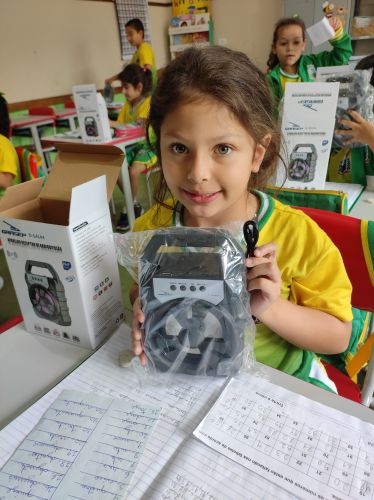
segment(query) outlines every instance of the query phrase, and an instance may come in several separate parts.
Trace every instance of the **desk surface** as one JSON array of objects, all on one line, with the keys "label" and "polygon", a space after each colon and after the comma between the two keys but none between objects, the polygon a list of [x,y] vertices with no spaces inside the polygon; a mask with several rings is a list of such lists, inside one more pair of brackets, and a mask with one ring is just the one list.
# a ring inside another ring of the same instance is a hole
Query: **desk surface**
[{"label": "desk surface", "polygon": [[73,345],[26,332],[22,322],[0,335],[0,429],[42,396],[83,361],[92,354],[92,351]]},{"label": "desk surface", "polygon": [[[176,496],[163,496],[159,493],[169,491],[170,480],[174,481],[188,476],[194,487],[192,475],[197,470],[196,465],[202,458],[202,445],[205,461],[201,463],[201,478],[200,487],[208,490],[206,496],[183,495],[178,498],[247,498],[245,491],[253,493],[253,498],[275,498],[279,500],[295,498],[280,487],[276,479],[271,482],[251,472],[214,452],[208,452],[206,447],[191,437],[191,432],[201,420],[222,390],[222,379],[195,379],[191,376],[186,380],[169,379],[169,384],[152,382],[141,386],[134,370],[119,368],[118,363],[118,352],[128,345],[129,328],[123,324],[108,342],[33,406],[0,432],[0,451],[2,464],[32,428],[44,412],[63,389],[74,389],[84,391],[95,391],[108,396],[125,398],[164,407],[163,416],[141,463],[136,470],[130,498],[176,498]],[[277,385],[336,409],[372,423],[374,413],[369,409],[265,366],[258,364],[259,376]],[[59,363],[60,354],[49,344],[62,345],[57,341],[52,340],[47,343],[47,349],[38,357],[41,371],[51,371],[51,364],[45,359],[51,351],[55,357],[55,363]],[[15,328],[8,333],[19,331],[19,343],[28,334],[21,328]],[[15,349],[19,345],[13,336],[14,344],[9,357],[19,356]],[[11,389],[15,392],[22,388],[21,377]],[[23,367],[18,364],[25,377],[30,375],[27,366]],[[214,489],[215,495],[209,497],[210,488]],[[56,380],[50,380],[46,392]],[[226,493],[235,484],[231,495]],[[22,355],[27,357],[28,353],[23,348]],[[39,338],[31,335],[34,343]],[[74,345],[73,350],[83,351]],[[249,386],[248,391],[252,390],[257,386]],[[340,415],[339,422],[346,417]],[[142,480],[147,476],[148,483]],[[13,340],[11,334],[7,341]],[[292,418],[297,418],[297,414],[293,414]],[[74,369],[73,362],[69,369]],[[235,487],[239,494],[234,494]]]},{"label": "desk surface", "polygon": [[[26,332],[23,323],[17,325],[0,335],[0,429],[32,404],[65,377],[90,356],[94,352],[75,345],[47,338]],[[363,406],[333,394],[279,371],[263,365],[269,380],[290,390],[301,394],[309,398],[355,416],[369,422],[373,420],[374,412]],[[130,337],[130,330],[127,325],[122,324],[119,331],[122,336]]]},{"label": "desk surface", "polygon": [[63,118],[71,116],[76,116],[77,114],[77,113],[76,109],[72,108],[68,108],[70,109],[57,109],[55,110],[55,114],[56,118]]},{"label": "desk surface", "polygon": [[351,210],[349,215],[359,218],[369,220],[374,220],[374,192],[369,190],[365,189]]},{"label": "desk surface", "polygon": [[23,116],[17,116],[11,119],[11,128],[26,127],[32,125],[53,124],[55,119],[53,115],[25,115]]}]

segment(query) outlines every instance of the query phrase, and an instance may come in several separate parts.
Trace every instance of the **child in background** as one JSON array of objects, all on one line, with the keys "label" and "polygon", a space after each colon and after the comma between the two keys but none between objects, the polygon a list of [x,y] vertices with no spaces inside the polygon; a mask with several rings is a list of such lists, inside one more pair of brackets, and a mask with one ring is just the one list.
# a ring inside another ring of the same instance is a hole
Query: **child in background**
[{"label": "child in background", "polygon": [[[260,232],[259,241],[253,257],[247,258],[247,285],[250,296],[251,313],[259,320],[256,326],[255,351],[257,360],[322,387],[337,391],[314,352],[337,353],[346,350],[351,332],[351,286],[338,250],[324,232],[303,212],[284,205],[263,192],[269,177],[274,173],[279,156],[280,136],[272,115],[271,99],[264,76],[243,53],[217,46],[199,49],[187,49],[167,66],[152,97],[149,124],[155,132],[157,151],[162,173],[157,195],[158,203],[134,222],[134,231],[142,231],[171,226],[206,227],[220,227],[231,222],[257,219]],[[145,320],[140,307],[138,286],[134,284],[130,294],[134,315],[132,335],[134,353],[145,363],[140,326]],[[172,194],[172,199],[162,201],[168,188]],[[246,248],[241,234],[239,239]]]},{"label": "child in background", "polygon": [[273,98],[274,106],[277,109],[284,94],[285,84],[291,82],[307,82],[314,81],[317,67],[340,65],[347,64],[352,54],[352,49],[350,36],[344,32],[340,19],[333,16],[328,18],[330,25],[335,29],[335,37],[329,41],[333,48],[331,52],[325,51],[315,54],[304,55],[306,40],[306,32],[304,22],[298,18],[285,18],[278,21],[275,27],[271,50],[267,63],[268,67],[267,80]]},{"label": "child in background", "polygon": [[[126,101],[119,114],[116,122],[111,122],[111,125],[126,124],[136,124],[144,126],[149,114],[150,104],[151,99],[150,94],[152,83],[151,71],[136,64],[130,64],[124,68],[122,72],[118,75],[121,80]],[[128,161],[132,195],[134,202],[135,218],[141,214],[141,207],[136,201],[136,196],[138,188],[138,179],[140,174],[146,169],[151,167],[157,163],[157,158],[145,140],[136,144],[131,148],[126,148],[127,161]],[[116,229],[122,231],[129,229],[129,223],[125,205],[124,205]]]},{"label": "child in background", "polygon": [[[128,21],[125,25],[125,30],[128,42],[137,49],[136,50],[132,57],[130,64],[136,64],[151,71],[152,75],[152,89],[157,85],[157,71],[154,53],[150,45],[144,41],[144,25],[140,19],[135,18]],[[110,84],[114,81],[120,79],[119,75],[115,75],[105,81]]]},{"label": "child in background", "polygon": [[[14,183],[20,182],[18,158],[15,148],[9,139],[10,133],[10,122],[8,109],[6,100],[0,92],[0,200],[2,197],[6,189]],[[0,275],[0,290],[3,288],[4,282],[3,278]],[[0,249],[1,247],[1,238],[0,240]]]},{"label": "child in background", "polygon": [[[335,133],[345,136],[351,136],[345,141],[347,145],[358,141],[364,146],[351,148],[352,147],[335,148],[331,151],[328,169],[327,180],[334,182],[340,182],[355,183],[367,186],[370,190],[374,190],[374,125],[363,118],[360,114],[353,110],[348,111],[352,119],[341,120],[340,123],[352,130],[336,130]],[[370,83],[374,88],[374,55],[369,55],[358,62],[355,68],[357,70],[362,70],[373,69],[373,72]]]},{"label": "child in background", "polygon": [[5,189],[15,183],[21,182],[20,181],[18,158],[15,148],[9,139],[10,133],[10,122],[8,109],[6,100],[0,92],[0,198],[4,195]]}]

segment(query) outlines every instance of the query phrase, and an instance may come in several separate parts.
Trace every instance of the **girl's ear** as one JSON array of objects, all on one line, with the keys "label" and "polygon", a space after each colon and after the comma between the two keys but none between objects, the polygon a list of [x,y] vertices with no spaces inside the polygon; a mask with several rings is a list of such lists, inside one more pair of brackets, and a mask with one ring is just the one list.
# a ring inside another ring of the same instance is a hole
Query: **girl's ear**
[{"label": "girl's ear", "polygon": [[260,143],[256,144],[252,161],[251,171],[257,173],[259,170],[267,149],[270,143],[272,138],[271,134],[267,134]]},{"label": "girl's ear", "polygon": [[143,83],[139,82],[136,86],[135,89],[140,92],[141,95],[143,91]]}]

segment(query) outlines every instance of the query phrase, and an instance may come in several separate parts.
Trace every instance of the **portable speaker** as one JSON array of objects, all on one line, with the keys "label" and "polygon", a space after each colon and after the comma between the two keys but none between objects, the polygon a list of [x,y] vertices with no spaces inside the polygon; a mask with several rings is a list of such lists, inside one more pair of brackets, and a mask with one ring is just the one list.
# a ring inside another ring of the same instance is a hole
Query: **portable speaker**
[{"label": "portable speaker", "polygon": [[156,232],[147,245],[140,259],[140,296],[145,317],[144,328],[144,349],[149,362],[160,372],[171,371],[195,375],[219,375],[226,376],[236,374],[242,365],[244,345],[244,330],[248,320],[248,293],[246,289],[246,271],[244,254],[239,244],[228,232],[221,229],[198,229],[174,228],[173,230]]},{"label": "portable speaker", "polygon": [[[53,267],[47,263],[37,261],[27,260],[25,266],[25,278],[28,288],[28,293],[36,315],[43,318],[63,326],[67,326],[71,325],[71,320],[68,308],[63,285]],[[38,274],[32,271],[33,267],[47,269],[51,277]]]},{"label": "portable speaker", "polygon": [[294,148],[291,154],[288,170],[288,180],[297,181],[303,183],[311,182],[315,176],[315,170],[317,159],[317,154],[315,146],[312,144],[297,144]]}]

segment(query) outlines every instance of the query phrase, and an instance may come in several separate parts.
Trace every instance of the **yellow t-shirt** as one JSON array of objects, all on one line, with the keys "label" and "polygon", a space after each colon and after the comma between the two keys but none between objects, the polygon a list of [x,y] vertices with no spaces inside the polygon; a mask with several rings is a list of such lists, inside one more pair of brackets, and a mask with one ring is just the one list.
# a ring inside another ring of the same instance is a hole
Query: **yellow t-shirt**
[{"label": "yellow t-shirt", "polygon": [[[0,172],[14,175],[13,184],[20,183],[20,175],[18,158],[17,153],[13,145],[10,140],[6,137],[0,134]],[[6,189],[0,188],[0,199],[3,195]]]},{"label": "yellow t-shirt", "polygon": [[[324,231],[309,217],[303,212],[283,204],[263,193],[256,192],[260,199],[259,222],[259,245],[276,241],[278,247],[277,262],[282,275],[281,297],[295,303],[320,310],[332,315],[343,321],[352,321],[351,299],[352,287],[348,277],[339,251]],[[315,355],[289,343],[262,323],[256,325],[255,352],[257,360],[290,374],[296,374],[300,378],[308,380],[310,365]],[[178,214],[162,206],[156,205],[135,221],[133,231],[143,231],[178,225]],[[167,204],[173,206],[172,201],[168,200]],[[242,234],[237,238],[242,240]]]},{"label": "yellow t-shirt", "polygon": [[301,82],[301,78],[299,74],[289,74],[285,72],[280,68],[280,81],[283,95],[285,91],[285,87],[286,83],[294,83]]},{"label": "yellow t-shirt", "polygon": [[149,65],[151,66],[153,89],[157,81],[157,70],[155,58],[154,53],[151,47],[147,42],[143,42],[132,56],[131,63],[140,65],[142,67]]},{"label": "yellow t-shirt", "polygon": [[137,122],[140,120],[146,120],[149,114],[150,108],[151,96],[146,97],[139,103],[134,106],[133,107],[129,101],[125,102],[118,116],[117,121],[120,124],[130,123]]}]

